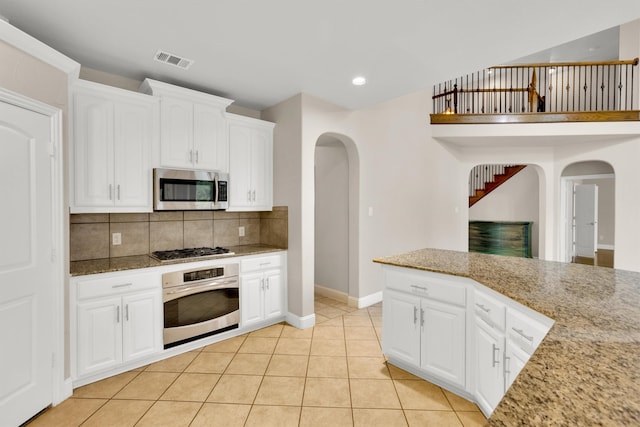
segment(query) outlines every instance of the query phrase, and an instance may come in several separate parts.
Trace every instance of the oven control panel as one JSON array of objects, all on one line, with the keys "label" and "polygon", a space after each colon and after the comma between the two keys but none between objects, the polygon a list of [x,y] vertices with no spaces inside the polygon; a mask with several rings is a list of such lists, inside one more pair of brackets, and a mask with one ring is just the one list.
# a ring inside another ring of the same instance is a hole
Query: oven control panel
[{"label": "oven control panel", "polygon": [[192,271],[183,273],[183,281],[184,283],[223,276],[225,275],[223,266],[222,267],[214,268]]}]

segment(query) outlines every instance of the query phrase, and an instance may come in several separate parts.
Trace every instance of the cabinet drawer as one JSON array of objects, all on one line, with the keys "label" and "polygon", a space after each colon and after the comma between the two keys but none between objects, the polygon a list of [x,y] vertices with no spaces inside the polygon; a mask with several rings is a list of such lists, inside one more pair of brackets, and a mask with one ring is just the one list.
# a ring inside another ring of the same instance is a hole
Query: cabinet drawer
[{"label": "cabinet drawer", "polygon": [[103,278],[97,277],[85,280],[81,279],[77,281],[77,299],[80,300],[111,295],[116,295],[146,289],[161,288],[161,279],[159,274],[139,274],[137,275],[125,275],[113,277],[107,277]]},{"label": "cabinet drawer", "polygon": [[389,288],[443,302],[461,306],[466,306],[466,285],[463,283],[456,283],[456,278],[447,279],[441,278],[437,273],[423,272],[409,273],[404,271],[394,270],[386,270],[385,284]]},{"label": "cabinet drawer", "polygon": [[475,295],[475,310],[476,316],[482,319],[490,325],[502,331],[505,329],[505,324],[506,308],[505,304],[483,293],[476,290]]},{"label": "cabinet drawer", "polygon": [[247,272],[257,270],[262,270],[276,267],[280,267],[282,264],[282,256],[278,254],[279,255],[273,255],[261,257],[247,259],[241,260],[241,272]]},{"label": "cabinet drawer", "polygon": [[507,335],[508,339],[515,345],[519,347],[530,355],[531,355],[545,336],[550,328],[526,315],[514,309],[509,308],[506,315]]}]

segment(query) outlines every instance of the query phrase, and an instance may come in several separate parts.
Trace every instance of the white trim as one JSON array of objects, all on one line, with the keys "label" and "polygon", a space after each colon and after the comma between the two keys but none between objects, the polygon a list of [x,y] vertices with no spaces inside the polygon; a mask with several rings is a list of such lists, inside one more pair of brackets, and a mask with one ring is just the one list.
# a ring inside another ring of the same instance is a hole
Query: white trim
[{"label": "white trim", "polygon": [[374,293],[361,298],[358,298],[349,296],[349,300],[348,305],[352,307],[356,307],[359,309],[367,307],[375,304],[382,301],[382,297],[383,295],[382,290],[378,292]]},{"label": "white trim", "polygon": [[52,403],[56,405],[71,395],[70,379],[64,379],[64,372],[65,361],[64,310],[65,305],[64,296],[64,238],[63,234],[65,217],[64,212],[63,189],[62,110],[14,92],[0,88],[0,101],[50,117],[50,141],[53,147],[53,169],[51,173],[52,207],[52,266],[53,274],[51,278],[52,284],[52,349],[54,364],[52,368]]},{"label": "white trim", "polygon": [[6,21],[0,20],[0,40],[5,42],[64,72],[69,75],[69,80],[78,78],[81,66],[79,63],[71,59],[47,45],[15,27]]},{"label": "white trim", "polygon": [[303,317],[301,317],[290,312],[286,313],[286,322],[295,327],[299,329],[304,329],[315,326],[315,314],[308,315]]},{"label": "white trim", "polygon": [[347,304],[349,300],[349,297],[347,293],[330,288],[315,284],[314,289],[314,293],[317,295],[333,299],[340,302]]},{"label": "white trim", "polygon": [[615,246],[613,245],[597,244],[597,249],[608,250],[614,250]]},{"label": "white trim", "polygon": [[596,174],[584,175],[566,176],[562,176],[561,179],[579,180],[600,179],[613,179],[615,178],[615,174],[609,173],[605,174]]}]

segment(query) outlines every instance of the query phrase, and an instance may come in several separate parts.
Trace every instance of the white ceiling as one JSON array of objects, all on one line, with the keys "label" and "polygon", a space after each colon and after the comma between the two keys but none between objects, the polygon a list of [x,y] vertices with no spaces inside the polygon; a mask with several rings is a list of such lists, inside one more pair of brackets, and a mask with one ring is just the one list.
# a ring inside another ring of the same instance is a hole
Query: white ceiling
[{"label": "white ceiling", "polygon": [[[139,80],[148,77],[235,99],[239,105],[262,110],[302,91],[350,109],[356,109],[432,86],[440,81],[526,56],[618,25],[640,17],[640,0],[452,0],[448,1],[416,0],[117,0],[0,0],[0,13],[14,25],[87,67]],[[152,59],[158,48],[195,61],[194,65],[187,71],[156,62]],[[580,57],[579,50],[587,50],[593,60],[593,44],[568,48],[572,56]],[[351,78],[364,74],[369,84],[359,87],[351,86]],[[557,58],[553,60],[576,60],[572,58]]]}]

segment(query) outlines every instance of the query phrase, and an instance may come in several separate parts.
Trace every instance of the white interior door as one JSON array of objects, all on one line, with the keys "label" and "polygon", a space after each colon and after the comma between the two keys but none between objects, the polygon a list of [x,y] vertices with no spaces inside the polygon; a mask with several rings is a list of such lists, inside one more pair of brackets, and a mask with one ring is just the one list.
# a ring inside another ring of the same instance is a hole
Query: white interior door
[{"label": "white interior door", "polygon": [[53,402],[53,370],[52,365],[53,343],[52,307],[55,271],[52,253],[54,239],[52,202],[52,159],[49,154],[52,128],[50,117],[33,111],[0,101],[0,190],[3,208],[0,212],[0,425],[5,426],[19,425]]},{"label": "white interior door", "polygon": [[576,184],[574,188],[574,234],[575,256],[594,258],[596,249],[597,237],[597,220],[598,187],[594,184]]}]

